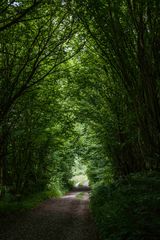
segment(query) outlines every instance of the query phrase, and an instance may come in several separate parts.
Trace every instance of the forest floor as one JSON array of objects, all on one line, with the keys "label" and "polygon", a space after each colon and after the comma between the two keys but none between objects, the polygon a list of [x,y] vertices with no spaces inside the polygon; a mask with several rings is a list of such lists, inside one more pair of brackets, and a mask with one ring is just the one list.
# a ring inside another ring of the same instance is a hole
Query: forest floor
[{"label": "forest floor", "polygon": [[45,201],[35,209],[26,212],[16,213],[4,214],[0,216],[0,239],[3,240],[99,240],[99,239],[95,225],[89,210],[89,195],[88,191],[77,189],[79,190],[75,190],[69,193],[63,197],[58,199],[53,198]]}]

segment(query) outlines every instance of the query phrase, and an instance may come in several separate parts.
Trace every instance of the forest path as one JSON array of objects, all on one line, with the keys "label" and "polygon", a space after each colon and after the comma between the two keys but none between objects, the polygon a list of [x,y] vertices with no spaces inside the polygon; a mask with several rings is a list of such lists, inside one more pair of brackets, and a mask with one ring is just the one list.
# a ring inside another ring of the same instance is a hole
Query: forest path
[{"label": "forest path", "polygon": [[76,191],[71,192],[58,200],[53,198],[48,200],[43,203],[38,207],[30,211],[23,213],[19,213],[2,216],[0,216],[0,239],[3,240],[99,240],[96,229],[95,225],[89,211],[89,193],[86,191]]}]

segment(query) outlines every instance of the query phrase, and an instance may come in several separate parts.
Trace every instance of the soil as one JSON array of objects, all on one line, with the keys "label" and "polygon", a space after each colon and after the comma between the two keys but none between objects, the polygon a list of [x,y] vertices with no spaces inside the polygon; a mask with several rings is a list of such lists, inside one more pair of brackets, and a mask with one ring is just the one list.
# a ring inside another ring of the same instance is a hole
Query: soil
[{"label": "soil", "polygon": [[75,191],[71,192],[63,197],[58,199],[53,198],[46,201],[36,208],[27,212],[10,214],[6,215],[0,216],[0,239],[3,240],[98,240],[100,239],[98,235],[97,230],[89,210],[89,193],[86,191]]}]

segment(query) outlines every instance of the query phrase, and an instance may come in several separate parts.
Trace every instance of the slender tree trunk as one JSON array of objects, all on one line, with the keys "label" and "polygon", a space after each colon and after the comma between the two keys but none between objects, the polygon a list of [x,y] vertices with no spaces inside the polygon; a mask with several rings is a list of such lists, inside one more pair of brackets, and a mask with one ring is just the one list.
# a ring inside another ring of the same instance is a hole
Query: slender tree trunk
[{"label": "slender tree trunk", "polygon": [[7,182],[6,179],[7,181],[6,171],[7,173],[6,168],[6,151],[5,147],[7,146],[1,146],[1,150],[0,163],[0,196],[1,196],[5,195],[5,191]]},{"label": "slender tree trunk", "polygon": [[5,123],[1,129],[1,133],[2,131],[0,138],[0,196],[5,195],[5,193],[7,182],[7,161],[6,163],[7,159],[7,134],[8,136],[7,127]]}]

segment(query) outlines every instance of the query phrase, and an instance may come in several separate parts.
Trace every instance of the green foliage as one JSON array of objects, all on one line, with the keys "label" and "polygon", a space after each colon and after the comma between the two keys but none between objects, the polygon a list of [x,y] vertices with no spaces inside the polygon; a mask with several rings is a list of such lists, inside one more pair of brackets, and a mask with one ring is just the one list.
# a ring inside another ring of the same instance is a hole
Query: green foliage
[{"label": "green foliage", "polygon": [[[72,42],[72,48],[69,43],[77,31],[75,20],[73,26],[73,20],[69,14],[66,7],[62,5],[60,1],[48,2],[41,0],[37,2],[29,1],[22,1],[19,5],[4,1],[0,5],[2,10],[0,29],[1,33],[0,40],[0,71],[1,75],[0,84],[1,88],[0,93],[0,109],[1,113],[0,120],[0,186],[3,188],[2,195],[9,189],[11,194],[22,194],[43,191],[52,180],[53,174],[56,183],[67,186],[71,175],[71,162],[69,154],[66,158],[68,149],[65,151],[67,143],[66,137],[69,133],[71,126],[68,120],[69,114],[64,115],[65,102],[64,97],[65,92],[61,94],[63,82],[60,73],[63,69],[60,65],[64,63],[78,52],[81,44],[78,44],[76,40]],[[54,158],[57,153],[57,159]]]},{"label": "green foliage", "polygon": [[28,196],[24,196],[18,195],[13,197],[12,195],[6,194],[5,198],[1,199],[0,202],[0,212],[6,212],[19,211],[23,211],[31,209],[36,207],[45,200],[54,197],[59,197],[63,195],[64,194],[64,190],[56,189],[56,188],[51,190],[35,193]]},{"label": "green foliage", "polygon": [[104,239],[112,240],[117,239],[121,240],[124,239],[131,239],[129,240],[138,239],[150,239],[158,240],[160,236],[160,220],[159,216],[160,206],[160,196],[159,192],[160,182],[159,173],[153,172],[148,173],[132,175],[120,181],[116,181],[109,185],[101,185],[95,188],[92,193],[91,200],[91,207],[97,223]]},{"label": "green foliage", "polygon": [[[12,194],[22,194],[42,191],[47,187],[53,185],[53,187],[58,186],[57,188],[70,187],[69,181],[71,177],[71,170],[73,163],[72,156],[69,152],[71,138],[69,132],[71,127],[68,123],[67,127],[68,116],[63,116],[63,112],[61,106],[63,99],[60,94],[61,83],[58,82],[54,84],[48,82],[48,83],[41,84],[39,89],[23,97],[19,103],[17,104],[11,119],[14,123],[20,110],[21,114],[13,126],[10,132],[10,137],[8,140],[8,146],[7,150],[9,154],[7,157],[7,186]],[[23,103],[27,107],[23,110]],[[65,139],[68,134],[68,141]],[[60,124],[58,121],[64,121]],[[51,96],[48,98],[47,93]]]},{"label": "green foliage", "polygon": [[[85,105],[84,110],[89,110],[92,119],[97,125],[97,121],[101,124],[100,127],[106,135],[105,144],[106,142],[107,153],[111,159],[117,176],[126,175],[133,172],[142,171],[146,169],[159,169],[160,143],[160,122],[159,113],[160,109],[159,100],[159,57],[157,41],[159,34],[158,28],[160,21],[158,12],[160,8],[160,4],[156,0],[152,1],[128,1],[118,0],[109,1],[88,0],[86,1],[72,1],[71,7],[71,11],[76,12],[77,16],[84,26],[90,37],[90,49],[95,52],[95,62],[100,64],[99,72],[96,72],[95,64],[90,67],[87,76],[87,99],[85,98]],[[82,79],[86,80],[86,71]],[[93,75],[91,69],[94,65]]]},{"label": "green foliage", "polygon": [[[159,64],[160,56],[159,31],[160,19],[159,15],[160,5],[157,0],[149,1],[98,0],[74,1],[23,1],[16,6],[6,1],[0,3],[1,14],[0,19],[0,102],[0,195],[1,199],[0,208],[7,210],[33,207],[42,200],[52,196],[60,195],[71,187],[73,183],[82,184],[88,179],[90,184],[93,189],[91,201],[92,210],[96,218],[104,239],[120,240],[129,239],[158,239],[160,225],[158,216],[159,208],[159,183],[160,133],[160,103]],[[151,172],[142,174],[146,170]]]}]

